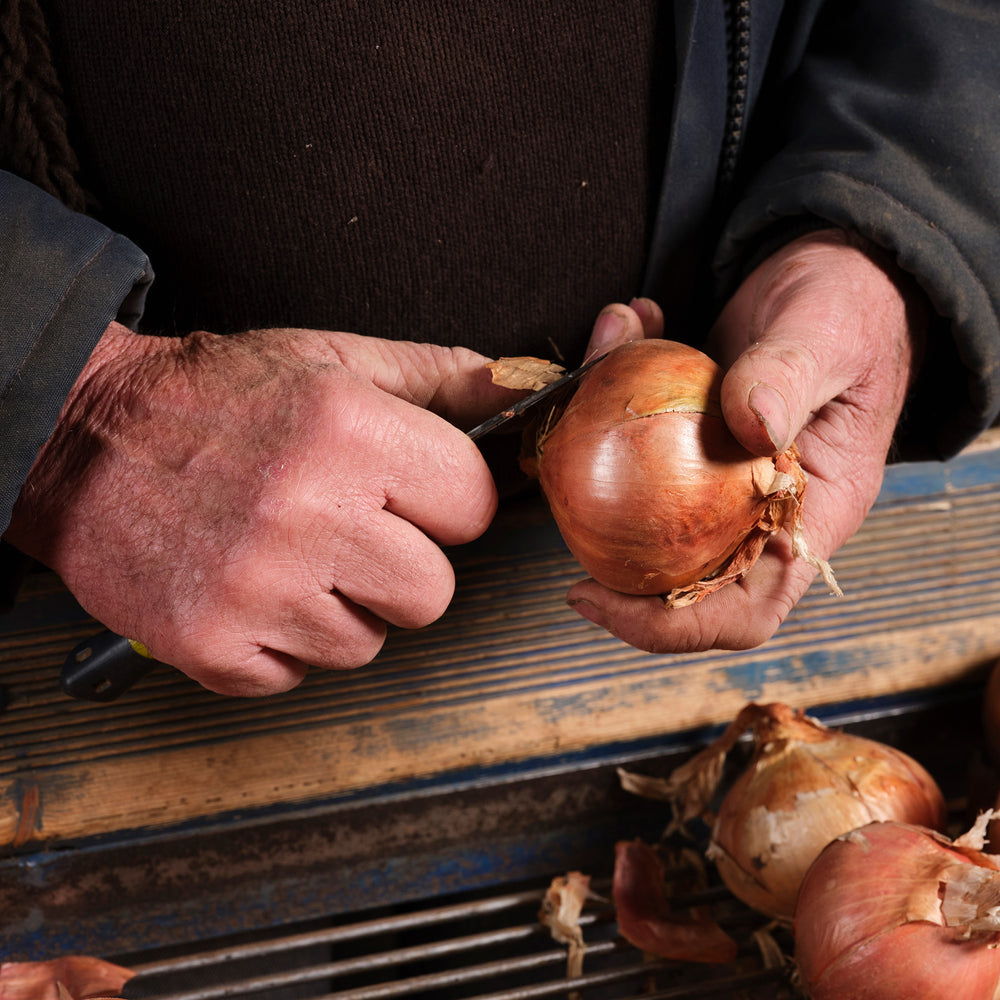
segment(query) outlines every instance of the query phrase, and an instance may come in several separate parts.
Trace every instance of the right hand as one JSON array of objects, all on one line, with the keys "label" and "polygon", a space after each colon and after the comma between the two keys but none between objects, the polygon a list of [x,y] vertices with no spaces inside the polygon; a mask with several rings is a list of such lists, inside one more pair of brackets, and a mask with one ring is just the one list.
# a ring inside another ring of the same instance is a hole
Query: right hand
[{"label": "right hand", "polygon": [[[720,402],[728,428],[750,453],[774,456],[795,440],[809,482],[803,512],[803,527],[814,555],[826,560],[859,528],[880,490],[886,458],[901,409],[918,364],[930,307],[919,288],[882,253],[857,236],[832,229],[808,234],[779,248],[748,275],[720,315],[709,337],[708,349],[725,370]],[[579,613],[635,647],[657,654],[752,648],[768,641],[809,587],[817,567],[794,555],[788,532],[774,534],[747,575],[689,606],[667,609],[660,597],[617,594],[589,579],[573,586],[567,600]],[[635,336],[658,335],[660,320],[650,325],[648,307],[629,322]]]},{"label": "right hand", "polygon": [[310,666],[351,668],[371,661],[383,644],[387,623],[408,629],[427,625],[442,614],[454,593],[453,569],[439,546],[470,542],[488,526],[496,510],[496,491],[485,461],[460,427],[470,427],[520,396],[492,385],[485,358],[470,351],[329,332],[277,329],[223,337],[199,331],[181,340],[139,336],[113,323],[84,370],[21,492],[6,539],[57,573],[84,608],[110,629],[144,643],[155,658],[174,665],[211,690],[234,695],[272,694],[296,686]]}]

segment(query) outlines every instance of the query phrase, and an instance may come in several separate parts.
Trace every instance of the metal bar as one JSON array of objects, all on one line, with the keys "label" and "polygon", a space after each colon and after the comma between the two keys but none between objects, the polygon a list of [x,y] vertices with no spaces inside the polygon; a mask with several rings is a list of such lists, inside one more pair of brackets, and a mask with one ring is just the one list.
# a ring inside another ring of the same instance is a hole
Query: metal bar
[{"label": "metal bar", "polygon": [[[413,993],[478,981],[492,976],[533,970],[566,963],[566,952],[562,949],[550,949],[532,955],[510,958],[380,983],[324,995],[316,1000],[374,1000],[409,995]],[[297,970],[217,985],[163,993],[145,995],[144,1000],[222,1000],[317,980],[332,979],[341,974],[358,970],[345,968],[348,963],[328,963]],[[612,953],[625,947],[621,942],[599,942],[588,947],[588,954],[595,957]],[[385,953],[392,960],[388,965],[400,964],[413,959],[405,957],[402,951]]]},{"label": "metal bar", "polygon": [[[333,946],[378,935],[393,934],[476,917],[501,915],[518,907],[539,904],[542,892],[527,891],[375,919],[233,947],[227,947],[133,967],[145,979],[273,956],[318,945]],[[321,964],[313,963],[293,970],[156,994],[142,994],[150,1000],[225,1000],[320,980],[331,982],[344,976],[368,973],[495,946],[548,937],[548,933],[537,921],[408,947],[401,947]],[[566,961],[564,949],[548,951],[374,984],[325,995],[336,1000],[378,1000],[475,982],[494,976],[530,971]],[[585,981],[607,983],[644,973],[676,963],[645,963],[622,971],[592,973]],[[621,940],[589,942],[586,955],[591,960],[631,948]],[[725,889],[717,888],[680,896],[674,901],[679,907],[726,898]],[[557,980],[518,989],[530,991],[525,996],[546,996],[566,990],[566,980]],[[612,911],[582,913],[580,923],[584,927],[613,921]]]},{"label": "metal bar", "polygon": [[[665,961],[641,961],[618,969],[592,973],[573,978],[557,978],[541,983],[472,996],[468,1000],[537,1000],[576,993],[588,989],[647,978],[657,972],[680,969],[680,963]],[[532,966],[521,960],[516,962],[501,961],[448,974],[413,978],[356,990],[324,994],[314,1000],[390,1000],[394,998],[428,994],[430,990],[468,984],[476,979],[526,970]],[[642,993],[643,1000],[683,1000],[717,996],[734,997],[734,990],[787,981],[786,973],[779,969],[768,969],[749,973],[725,974],[706,982],[669,987],[665,989]],[[591,959],[627,950],[628,946],[619,940],[588,947],[587,952]],[[483,973],[474,977],[463,975],[469,971]],[[559,953],[560,962],[565,961],[565,953]]]},{"label": "metal bar", "polygon": [[[393,998],[418,995],[436,989],[459,986],[501,975],[534,970],[552,965],[565,966],[566,954],[564,948],[513,959],[509,958],[448,971],[403,979],[322,995],[315,1000],[389,1000]],[[620,941],[605,941],[587,945],[587,956],[593,958],[609,955],[632,947]],[[567,984],[576,980],[559,979],[560,989],[565,990]]]},{"label": "metal bar", "polygon": [[[547,936],[545,929],[538,924],[528,924],[409,947],[403,947],[334,962],[315,964],[291,971],[252,977],[226,983],[155,995],[148,1000],[220,1000],[321,979],[332,980],[343,976],[398,966],[502,944]],[[545,962],[565,960],[565,951],[543,952]],[[273,954],[273,949],[263,949],[255,953],[243,954],[243,958],[258,957]],[[519,959],[490,964],[495,974],[495,964],[507,968]],[[530,956],[529,963],[536,962],[536,956]]]},{"label": "metal bar", "polygon": [[158,960],[130,966],[136,973],[146,975],[172,973],[272,954],[276,954],[323,944],[337,944],[373,936],[399,932],[418,927],[425,927],[503,912],[523,905],[540,904],[543,894],[541,890],[530,890],[466,902],[371,919],[350,924],[269,939],[265,941],[224,947],[168,959]]},{"label": "metal bar", "polygon": [[[646,977],[667,966],[677,967],[677,963],[655,962],[645,962],[609,972],[588,974],[577,978],[558,980],[469,997],[469,1000],[537,1000],[626,981],[633,978]],[[671,987],[653,992],[642,992],[642,1000],[695,1000],[706,997],[723,996],[732,999],[735,990],[776,983],[786,979],[786,974],[780,969],[768,969],[755,972],[725,975],[707,982]],[[325,996],[316,1000],[331,1000]]]}]

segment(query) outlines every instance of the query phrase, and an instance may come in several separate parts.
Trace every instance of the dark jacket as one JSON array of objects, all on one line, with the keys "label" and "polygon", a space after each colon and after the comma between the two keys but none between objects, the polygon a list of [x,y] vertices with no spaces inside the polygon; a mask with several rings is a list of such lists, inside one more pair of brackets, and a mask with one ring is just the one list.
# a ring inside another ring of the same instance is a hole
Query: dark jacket
[{"label": "dark jacket", "polygon": [[[854,230],[890,252],[917,279],[937,314],[923,380],[910,405],[904,443],[906,455],[949,455],[992,421],[1000,407],[1000,328],[997,321],[1000,285],[1000,94],[1000,12],[989,2],[944,3],[933,0],[674,0],[676,83],[662,187],[643,292],[660,300],[672,314],[713,312],[759,255],[806,228],[832,224]],[[6,437],[6,453],[0,476],[0,521],[7,523],[11,507],[36,453],[54,425],[61,403],[104,329],[115,316],[136,328],[152,273],[148,258],[135,244],[8,172],[0,178],[0,418]]]}]

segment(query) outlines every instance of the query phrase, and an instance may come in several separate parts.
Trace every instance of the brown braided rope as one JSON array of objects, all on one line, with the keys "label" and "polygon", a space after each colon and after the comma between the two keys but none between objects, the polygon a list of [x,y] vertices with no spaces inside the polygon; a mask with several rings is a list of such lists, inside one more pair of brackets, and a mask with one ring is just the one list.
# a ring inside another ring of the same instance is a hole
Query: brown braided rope
[{"label": "brown braided rope", "polygon": [[48,29],[37,0],[0,0],[0,168],[13,172],[58,198],[75,211],[84,211],[87,199],[78,177],[79,165],[68,136],[66,108],[52,58]]}]

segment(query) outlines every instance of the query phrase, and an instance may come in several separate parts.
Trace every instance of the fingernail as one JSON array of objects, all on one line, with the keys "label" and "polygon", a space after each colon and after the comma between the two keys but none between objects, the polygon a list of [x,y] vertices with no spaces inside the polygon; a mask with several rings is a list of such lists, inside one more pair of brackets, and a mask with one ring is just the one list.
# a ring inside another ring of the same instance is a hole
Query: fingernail
[{"label": "fingernail", "polygon": [[601,627],[606,628],[603,611],[600,608],[589,601],[582,599],[573,599],[567,601],[568,605],[584,618]]},{"label": "fingernail", "polygon": [[768,383],[762,382],[754,384],[748,395],[748,405],[757,417],[775,451],[780,453],[788,447],[790,420],[788,405],[780,392]]}]

